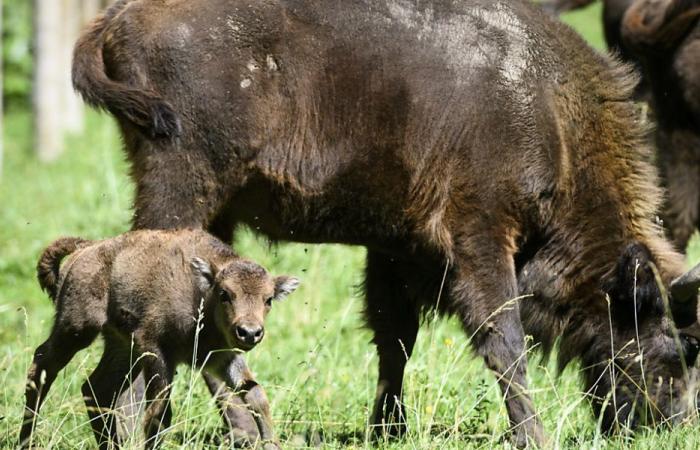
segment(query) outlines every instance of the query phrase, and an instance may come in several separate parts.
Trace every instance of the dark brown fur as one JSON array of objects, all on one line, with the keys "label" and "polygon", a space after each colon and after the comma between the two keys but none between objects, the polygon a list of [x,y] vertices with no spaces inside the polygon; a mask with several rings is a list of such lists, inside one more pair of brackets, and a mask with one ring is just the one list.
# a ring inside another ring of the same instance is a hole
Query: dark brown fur
[{"label": "dark brown fur", "polygon": [[[25,413],[19,440],[23,446],[29,445],[39,408],[57,374],[72,358],[76,352],[88,346],[101,333],[105,338],[105,348],[101,361],[82,388],[94,433],[100,447],[106,449],[118,444],[112,403],[129,384],[129,380],[142,371],[145,377],[147,402],[145,422],[146,448],[155,447],[160,439],[158,433],[170,425],[169,391],[177,364],[190,364],[194,361],[212,378],[223,380],[228,390],[215,392],[235,438],[244,435],[248,443],[261,440],[274,449],[271,418],[265,393],[253,378],[240,353],[251,349],[262,339],[264,318],[270,310],[272,300],[284,297],[296,288],[298,281],[290,277],[272,277],[259,265],[239,258],[224,244],[202,231],[134,231],[115,238],[91,243],[77,238],[64,238],[55,242],[43,253],[39,265],[39,278],[49,290],[56,304],[56,318],[49,339],[37,348],[28,374]],[[61,259],[71,253],[61,271],[57,282],[56,275]],[[246,404],[253,414],[233,410]]]},{"label": "dark brown fur", "polygon": [[[435,2],[401,1],[212,0],[180,1],[135,0],[121,5],[121,15],[103,23],[102,39],[77,48],[77,53],[101,50],[106,74],[125,87],[157,92],[177,112],[183,131],[173,142],[150,140],[153,133],[118,113],[137,189],[134,228],[205,227],[227,242],[236,226],[246,224],[276,240],[357,244],[368,247],[365,314],[380,356],[377,401],[372,419],[378,430],[401,433],[405,410],[400,402],[405,362],[411,355],[422,313],[433,309],[458,316],[478,353],[499,378],[517,443],[543,440],[541,426],[527,392],[524,333],[531,334],[549,350],[560,336],[562,366],[575,358],[583,361],[586,389],[592,392],[607,429],[644,422],[631,406],[647,383],[633,359],[619,361],[632,377],[614,371],[614,384],[604,377],[626,343],[635,336],[634,322],[642,331],[637,349],[644,351],[645,377],[663,381],[646,392],[658,398],[648,419],[678,420],[687,410],[672,399],[693,394],[681,369],[685,350],[675,345],[673,326],[660,309],[660,292],[647,283],[642,290],[643,313],[630,322],[632,308],[615,306],[611,318],[605,293],[610,292],[612,304],[629,304],[630,278],[615,276],[637,267],[657,267],[664,286],[683,273],[683,258],[673,250],[655,221],[661,196],[647,141],[647,131],[631,98],[636,82],[630,69],[592,51],[574,32],[523,1],[460,0]],[[102,69],[78,59],[73,72],[89,77]],[[625,400],[617,415],[603,401],[610,395]],[[98,80],[87,95],[100,97]],[[649,402],[635,403],[644,411]]]},{"label": "dark brown fur", "polygon": [[106,109],[115,115],[128,121],[153,138],[172,138],[180,132],[180,124],[172,107],[155,92],[145,87],[133,89],[122,84],[113,82],[105,73],[102,52],[102,43],[110,37],[103,34],[107,24],[121,13],[122,9],[128,4],[130,0],[119,0],[104,14],[90,24],[90,28],[86,30],[77,43],[74,55],[74,67],[93,68],[92,72],[74,71],[73,82],[87,103],[95,107]]},{"label": "dark brown fur", "polygon": [[[685,251],[688,241],[700,224],[700,137],[695,131],[698,127],[697,119],[700,103],[700,84],[697,80],[700,76],[696,63],[700,58],[700,44],[693,44],[700,35],[696,25],[700,12],[700,3],[696,0],[605,0],[603,20],[606,38],[610,49],[617,53],[623,60],[635,63],[640,71],[644,81],[639,90],[639,98],[650,102],[658,127],[655,138],[658,154],[657,159],[663,183],[668,190],[668,196],[663,212],[663,218],[667,229],[678,249]],[[593,0],[572,1],[558,0],[547,5],[557,13],[589,5]]]},{"label": "dark brown fur", "polygon": [[[606,40],[609,49],[620,55],[623,60],[628,61],[634,61],[629,57],[631,56],[621,40],[620,26],[625,12],[635,0],[603,0],[603,27]],[[555,14],[560,14],[586,7],[595,2],[597,0],[552,0],[543,2],[543,6],[549,11]]]},{"label": "dark brown fur", "polygon": [[700,225],[700,120],[700,26],[697,21],[700,16],[700,0],[672,0],[660,1],[637,0],[624,17],[623,34],[626,45],[641,63],[644,75],[651,83],[651,104],[657,120],[656,142],[658,150],[658,161],[664,184],[668,187],[669,196],[664,213],[664,220],[677,247],[684,251],[691,236]]},{"label": "dark brown fur", "polygon": [[[604,36],[609,50],[616,56],[626,63],[631,63],[637,66],[639,62],[631,51],[623,41],[621,33],[621,28],[622,20],[626,11],[635,0],[602,0],[603,5],[602,20]],[[555,14],[562,14],[562,13],[586,7],[595,2],[597,0],[554,0],[542,3],[545,9]],[[648,84],[646,79],[643,75],[636,89],[636,97],[642,100],[646,100],[649,94],[648,89]]]}]

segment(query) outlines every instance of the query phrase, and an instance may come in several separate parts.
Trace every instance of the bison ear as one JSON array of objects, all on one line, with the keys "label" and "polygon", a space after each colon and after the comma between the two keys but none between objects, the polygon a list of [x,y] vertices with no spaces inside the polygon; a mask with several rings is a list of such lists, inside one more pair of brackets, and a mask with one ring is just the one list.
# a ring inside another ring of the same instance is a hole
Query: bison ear
[{"label": "bison ear", "polygon": [[192,268],[196,283],[201,292],[207,291],[213,284],[215,275],[215,271],[212,265],[207,261],[198,257],[194,257],[190,264]]},{"label": "bison ear", "polygon": [[662,310],[661,292],[657,283],[652,256],[648,248],[640,243],[633,243],[626,248],[618,261],[614,275],[606,290],[610,298],[613,318],[619,323],[634,324],[635,318],[638,320],[656,308]]},{"label": "bison ear", "polygon": [[279,276],[275,278],[275,287],[274,300],[281,300],[296,290],[300,284],[300,280],[294,277],[288,276]]}]

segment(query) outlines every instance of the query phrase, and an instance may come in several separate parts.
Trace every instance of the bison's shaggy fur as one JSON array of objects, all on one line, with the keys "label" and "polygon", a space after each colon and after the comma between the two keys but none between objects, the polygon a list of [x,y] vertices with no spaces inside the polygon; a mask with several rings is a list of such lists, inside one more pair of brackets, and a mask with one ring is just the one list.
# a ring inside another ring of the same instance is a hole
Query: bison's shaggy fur
[{"label": "bison's shaggy fur", "polygon": [[[206,227],[228,242],[236,225],[246,224],[276,240],[357,244],[368,247],[365,314],[380,355],[377,401],[372,421],[380,431],[401,432],[404,415],[400,399],[406,357],[411,355],[422,311],[434,309],[459,316],[478,353],[499,378],[518,445],[544,438],[527,390],[524,333],[530,333],[549,350],[560,337],[562,366],[574,358],[583,361],[586,384],[607,430],[650,419],[680,419],[688,408],[676,399],[691,395],[682,369],[683,349],[675,346],[673,322],[667,319],[651,272],[655,266],[664,287],[683,273],[683,260],[664,237],[656,218],[662,196],[647,144],[648,131],[631,97],[637,81],[630,68],[592,51],[571,29],[550,19],[527,1],[458,0],[417,2],[409,0],[347,1],[122,0],[94,23],[76,46],[74,76],[76,87],[91,103],[109,109],[120,121],[136,187],[135,228]],[[643,306],[635,316],[628,300],[636,278],[620,275],[642,270],[644,283],[632,301]]]}]

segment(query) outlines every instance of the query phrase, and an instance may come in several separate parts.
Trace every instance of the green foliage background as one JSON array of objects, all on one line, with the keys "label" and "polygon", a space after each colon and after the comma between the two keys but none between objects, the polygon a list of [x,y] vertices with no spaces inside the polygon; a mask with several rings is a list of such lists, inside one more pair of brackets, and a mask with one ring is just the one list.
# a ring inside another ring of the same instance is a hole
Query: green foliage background
[{"label": "green foliage background", "polygon": [[3,9],[2,38],[3,78],[3,95],[6,103],[11,107],[19,103],[24,105],[28,101],[31,91],[32,55],[32,0],[2,0]]}]

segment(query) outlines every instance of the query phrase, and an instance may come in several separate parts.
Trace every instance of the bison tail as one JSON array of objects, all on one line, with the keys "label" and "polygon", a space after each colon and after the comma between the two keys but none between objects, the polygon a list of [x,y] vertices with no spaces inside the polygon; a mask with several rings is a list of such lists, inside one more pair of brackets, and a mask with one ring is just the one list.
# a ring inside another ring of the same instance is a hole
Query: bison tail
[{"label": "bison tail", "polygon": [[72,69],[73,86],[88,104],[94,107],[107,110],[115,116],[133,125],[148,139],[166,138],[170,139],[179,135],[181,130],[179,118],[173,108],[159,94],[152,90],[135,88],[113,80],[107,75],[103,53],[105,41],[105,32],[111,20],[130,0],[118,2],[104,14],[94,19],[78,40],[74,49]]},{"label": "bison tail", "polygon": [[90,241],[74,237],[65,237],[55,241],[44,250],[37,264],[37,278],[42,289],[47,292],[51,299],[55,304],[57,298],[59,274],[61,261],[68,255],[90,243]]}]

